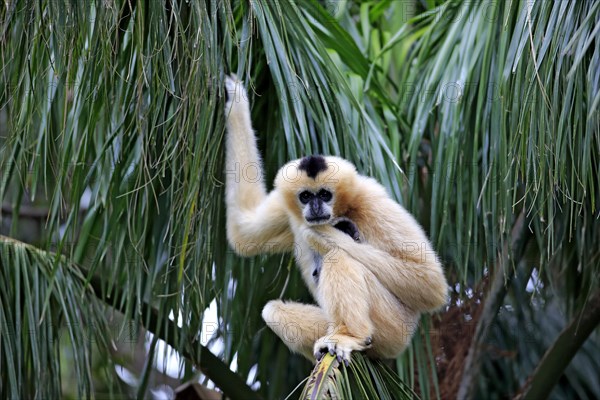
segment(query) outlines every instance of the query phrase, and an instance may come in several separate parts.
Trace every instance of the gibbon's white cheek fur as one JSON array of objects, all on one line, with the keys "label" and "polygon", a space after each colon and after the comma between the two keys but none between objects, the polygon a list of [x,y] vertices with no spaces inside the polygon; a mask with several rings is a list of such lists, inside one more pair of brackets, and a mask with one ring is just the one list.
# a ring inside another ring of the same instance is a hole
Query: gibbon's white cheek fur
[{"label": "gibbon's white cheek fur", "polygon": [[[448,287],[441,265],[421,227],[411,215],[388,195],[384,187],[373,179],[358,174],[351,162],[335,156],[309,156],[286,163],[278,173],[273,191],[267,193],[255,137],[251,124],[248,96],[242,84],[235,76],[224,78],[228,98],[225,108],[227,133],[226,138],[226,171],[242,171],[249,166],[258,170],[254,179],[247,179],[242,173],[226,175],[227,236],[230,244],[240,255],[249,256],[264,253],[293,252],[303,277],[318,305],[272,300],[263,308],[262,316],[266,323],[292,350],[313,359],[328,351],[337,354],[340,361],[350,362],[351,351],[365,351],[371,357],[394,358],[406,348],[416,328],[421,313],[434,311],[446,304]],[[308,189],[303,202],[320,195],[318,203],[302,205],[298,200],[298,194]]]}]

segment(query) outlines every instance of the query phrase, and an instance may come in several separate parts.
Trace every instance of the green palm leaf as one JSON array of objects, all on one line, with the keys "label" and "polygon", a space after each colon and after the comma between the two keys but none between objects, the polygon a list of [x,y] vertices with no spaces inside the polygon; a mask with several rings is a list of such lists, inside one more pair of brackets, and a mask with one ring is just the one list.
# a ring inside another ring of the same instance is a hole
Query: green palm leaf
[{"label": "green palm leaf", "polygon": [[301,399],[345,399],[360,398],[397,399],[413,399],[418,397],[413,391],[400,381],[396,374],[381,361],[375,362],[371,361],[359,353],[354,355],[350,364],[346,367],[341,366],[333,355],[327,354],[318,362],[310,376],[300,396]]},{"label": "green palm leaf", "polygon": [[[350,369],[337,369],[328,390],[344,397],[405,395],[402,381],[423,398],[455,395],[456,375],[447,366],[462,366],[469,347],[488,348],[490,337],[498,338],[499,355],[518,351],[517,359],[480,355],[473,390],[505,397],[516,393],[571,317],[580,312],[597,289],[600,263],[598,218],[600,133],[599,2],[462,2],[458,0],[401,2],[233,1],[76,1],[6,1],[0,12],[0,233],[12,239],[2,239],[0,298],[1,311],[0,397],[90,396],[106,390],[144,398],[158,387],[151,374],[161,369],[152,357],[166,343],[183,356],[176,380],[207,381],[216,370],[223,391],[229,378],[238,387],[248,388],[226,372],[235,359],[238,373],[265,398],[284,398],[310,373],[310,363],[293,354],[261,323],[259,310],[268,300],[279,297],[312,302],[290,256],[238,259],[225,242],[223,188],[224,175],[242,171],[223,171],[223,75],[233,71],[249,85],[253,118],[269,181],[283,162],[307,153],[332,153],[351,159],[362,173],[374,176],[420,220],[434,242],[454,286],[449,314],[424,318],[411,346],[393,365],[401,380],[360,356]],[[91,345],[85,327],[107,325],[107,311],[116,309],[126,316],[117,331],[129,324],[145,326],[159,337],[148,340],[147,361],[131,387],[114,374],[119,360],[106,351],[112,337],[97,329]],[[598,397],[592,374],[595,364],[585,357],[598,349],[598,340],[589,338],[553,394]],[[457,323],[493,320],[482,340],[473,343],[449,329]],[[521,214],[531,235],[519,259],[511,252],[512,232]],[[552,338],[523,337],[509,331],[521,323],[553,334]],[[69,377],[78,384],[74,391],[60,388]],[[17,329],[18,323],[42,333],[32,336]],[[556,321],[549,315],[559,308],[567,317]],[[486,308],[490,314],[482,319],[478,310]]]},{"label": "green palm leaf", "polygon": [[80,379],[77,383],[77,395],[88,397],[93,390],[92,383],[93,366],[92,361],[93,349],[107,353],[106,336],[102,333],[108,331],[101,304],[90,298],[90,291],[81,272],[68,264],[64,258],[2,236],[0,240],[0,327],[2,347],[0,362],[3,372],[3,398],[61,398],[61,340],[66,337],[71,358],[69,367]]}]

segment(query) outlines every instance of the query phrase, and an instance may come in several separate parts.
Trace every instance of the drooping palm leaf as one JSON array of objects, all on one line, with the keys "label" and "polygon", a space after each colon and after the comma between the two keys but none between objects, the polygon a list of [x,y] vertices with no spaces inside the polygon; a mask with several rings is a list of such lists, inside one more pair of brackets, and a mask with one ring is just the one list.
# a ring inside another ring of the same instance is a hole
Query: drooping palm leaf
[{"label": "drooping palm leaf", "polygon": [[[304,9],[294,4],[229,2],[153,2],[69,3],[44,1],[8,4],[2,11],[2,89],[0,99],[7,126],[0,156],[3,172],[0,199],[10,208],[13,231],[18,236],[19,213],[23,198],[49,211],[39,243],[40,250],[53,248],[101,279],[103,293],[108,296],[116,286],[123,297],[110,300],[137,322],[142,304],[149,304],[165,316],[172,315],[184,322],[174,338],[165,338],[177,348],[200,342],[195,339],[202,330],[202,313],[214,297],[218,300],[225,359],[229,363],[237,352],[239,370],[245,374],[258,359],[252,356],[250,342],[259,324],[260,305],[281,292],[283,280],[271,290],[272,277],[278,273],[278,259],[242,261],[233,255],[224,242],[222,188],[222,151],[223,121],[220,83],[224,74],[234,70],[257,90],[252,100],[261,140],[269,177],[288,158],[319,151],[352,156],[363,169],[375,171],[385,184],[397,190],[392,160],[384,157],[386,141],[356,98],[361,88],[347,85],[322,42],[305,40],[315,34],[307,17],[317,18],[321,8]],[[286,296],[307,295],[295,271]],[[362,74],[368,62],[355,48],[345,58],[362,59]],[[259,363],[262,374],[275,375],[265,363]],[[282,384],[277,393],[287,392],[291,384]],[[287,353],[281,360],[286,371],[289,357]],[[270,119],[259,118],[268,107]],[[269,274],[262,274],[262,268],[270,268]]]},{"label": "drooping palm leaf", "polygon": [[[257,384],[265,398],[287,395],[310,370],[309,363],[293,355],[261,324],[259,310],[267,300],[278,296],[311,302],[290,257],[237,258],[225,244],[222,195],[224,174],[240,171],[222,171],[222,75],[234,71],[249,85],[254,121],[269,180],[285,160],[312,152],[335,153],[353,160],[361,172],[375,176],[419,218],[434,241],[454,286],[453,310],[484,297],[476,295],[487,280],[517,216],[523,210],[531,220],[537,261],[514,260],[518,274],[538,274],[543,299],[556,296],[567,312],[579,310],[598,281],[598,179],[600,78],[598,2],[463,2],[457,1],[381,2],[157,2],[139,1],[71,2],[45,1],[7,2],[0,12],[0,191],[2,232],[34,243],[40,251],[55,250],[100,278],[99,296],[108,296],[117,287],[120,298],[109,301],[135,320],[142,319],[141,307],[149,305],[182,328],[168,331],[166,340],[177,348],[192,346],[201,353],[200,338],[219,324],[214,341],[220,341],[226,366],[235,358],[243,377],[258,367]],[[395,364],[400,376],[426,398],[444,393],[435,380],[447,354],[439,346],[447,319],[425,319],[412,345]],[[519,299],[529,323],[544,326],[533,314],[541,309],[522,285],[508,291],[507,304]],[[522,385],[523,369],[503,367],[485,358],[486,378]],[[206,327],[201,316],[213,298],[217,300],[219,320]],[[25,232],[32,214],[43,227],[42,234],[33,237]],[[5,380],[2,388],[11,388],[15,381]]]},{"label": "drooping palm leaf", "polygon": [[[464,300],[490,272],[500,251],[508,240],[517,216],[523,211],[531,222],[529,226],[537,242],[538,256],[535,267],[527,265],[529,272],[539,271],[547,289],[543,295],[560,294],[568,312],[580,309],[598,283],[599,262],[597,218],[600,187],[597,171],[600,142],[600,122],[597,99],[600,95],[599,57],[600,9],[598,2],[475,2],[449,1],[416,16],[394,34],[378,56],[392,54],[400,68],[394,70],[399,90],[398,105],[412,127],[406,138],[406,167],[410,189],[407,204],[429,224],[430,232],[450,271],[461,285],[456,294]],[[519,260],[509,259],[511,271],[518,268]],[[465,375],[478,368],[465,364]],[[533,301],[521,307],[537,307]],[[484,346],[476,341],[472,346]]]},{"label": "drooping palm leaf", "polygon": [[335,356],[327,354],[318,362],[308,379],[300,396],[301,399],[311,400],[315,399],[351,399],[355,398],[362,399],[366,398],[389,399],[415,399],[419,397],[407,385],[400,381],[395,372],[393,372],[381,361],[370,361],[361,354],[353,354],[352,360],[347,367],[338,363]]},{"label": "drooping palm leaf", "polygon": [[0,236],[0,339],[1,345],[0,366],[3,371],[0,392],[2,398],[61,398],[61,338],[65,338],[72,358],[69,367],[81,379],[77,381],[76,391],[80,397],[89,396],[93,392],[92,381],[93,369],[92,356],[93,348],[106,353],[108,344],[104,334],[108,329],[100,302],[90,301],[90,290],[85,281],[85,277],[62,257],[51,254],[29,245]]}]

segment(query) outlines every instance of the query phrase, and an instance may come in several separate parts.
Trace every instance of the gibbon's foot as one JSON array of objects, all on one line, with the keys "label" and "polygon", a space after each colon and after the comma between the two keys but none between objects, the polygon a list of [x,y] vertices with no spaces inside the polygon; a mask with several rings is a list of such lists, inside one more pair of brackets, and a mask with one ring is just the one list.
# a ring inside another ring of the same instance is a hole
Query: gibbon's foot
[{"label": "gibbon's foot", "polygon": [[350,336],[341,334],[325,335],[316,341],[314,347],[314,356],[318,362],[327,351],[332,355],[336,355],[339,363],[343,362],[347,367],[351,359],[351,351],[361,351],[370,347],[372,343],[372,338],[368,337],[363,340]]}]

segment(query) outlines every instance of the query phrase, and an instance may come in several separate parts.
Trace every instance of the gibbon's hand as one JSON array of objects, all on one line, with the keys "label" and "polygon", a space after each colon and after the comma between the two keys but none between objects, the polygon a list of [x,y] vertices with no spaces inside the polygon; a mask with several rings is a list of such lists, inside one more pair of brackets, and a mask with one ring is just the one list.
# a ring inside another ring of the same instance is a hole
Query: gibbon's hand
[{"label": "gibbon's hand", "polygon": [[323,256],[325,255],[335,248],[335,243],[329,240],[323,235],[321,234],[314,227],[303,225],[299,229],[299,233],[306,243],[308,243],[312,250]]},{"label": "gibbon's hand", "polygon": [[229,76],[225,75],[225,88],[227,99],[225,107],[225,115],[240,113],[249,112],[249,105],[248,96],[242,82],[234,73]]}]

